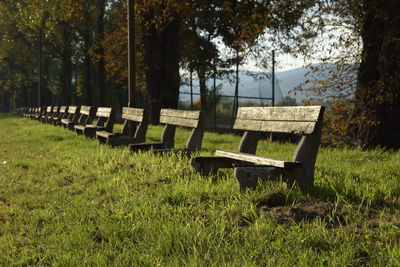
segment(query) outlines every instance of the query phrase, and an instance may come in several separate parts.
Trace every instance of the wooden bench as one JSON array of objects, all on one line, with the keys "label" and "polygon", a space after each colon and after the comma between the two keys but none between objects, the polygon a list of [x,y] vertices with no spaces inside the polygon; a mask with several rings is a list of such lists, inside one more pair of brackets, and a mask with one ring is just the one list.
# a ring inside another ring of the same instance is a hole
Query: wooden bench
[{"label": "wooden bench", "polygon": [[96,137],[100,144],[107,144],[113,146],[119,146],[132,144],[137,143],[141,143],[145,141],[146,134],[148,126],[147,118],[146,118],[144,109],[124,107],[122,111],[122,119],[125,120],[122,128],[121,133],[114,133],[106,131],[96,131]]},{"label": "wooden bench", "polygon": [[45,119],[46,123],[49,124],[53,124],[53,117],[58,115],[60,106],[54,106],[53,105],[52,110],[49,114],[48,113]]},{"label": "wooden bench", "polygon": [[[165,124],[161,139],[161,142],[147,143],[143,143],[133,144],[129,145],[130,150],[134,152],[140,150],[151,150],[156,153],[171,152],[182,152],[188,154],[197,151],[201,149],[202,141],[204,133],[203,123],[201,117],[201,111],[189,111],[169,109],[161,109],[160,116],[160,123]],[[180,126],[193,129],[190,135],[184,148],[174,148],[174,143],[175,131],[177,126]]]},{"label": "wooden bench", "polygon": [[20,113],[23,117],[27,118],[31,118],[30,117],[33,112],[34,108],[30,107],[31,108],[24,108],[20,109]]},{"label": "wooden bench", "polygon": [[75,131],[74,126],[77,125],[83,125],[90,124],[93,120],[93,107],[89,106],[79,106],[81,107],[73,106],[69,106],[68,110],[68,114],[69,114],[67,118],[61,120],[62,125],[70,130]]},{"label": "wooden bench", "polygon": [[30,112],[27,116],[28,118],[33,119],[34,119],[34,118],[38,111],[38,108],[32,108]]},{"label": "wooden bench", "polygon": [[45,109],[45,110],[40,119],[40,120],[42,123],[46,123],[47,122],[47,118],[51,113],[52,115],[53,106],[47,106]]},{"label": "wooden bench", "polygon": [[66,119],[68,116],[68,106],[61,106],[56,114],[53,114],[52,123],[52,124],[57,125],[61,125],[61,121],[62,119]]},{"label": "wooden bench", "polygon": [[[217,157],[196,157],[192,159],[192,166],[195,172],[199,172],[203,175],[213,174],[220,168],[234,168],[234,172],[241,189],[249,187],[254,188],[257,184],[259,179],[269,180],[282,179],[289,183],[296,182],[302,189],[313,185],[315,163],[321,140],[322,122],[324,107],[320,106],[308,106],[304,107],[245,107],[239,108],[236,120],[233,129],[245,131],[238,147],[238,152],[218,150],[214,151]],[[298,134],[302,136],[293,155],[292,160],[282,160],[259,156],[256,155],[257,145],[262,132]]]},{"label": "wooden bench", "polygon": [[[91,124],[93,120],[91,122],[84,125],[83,124],[79,125],[75,125],[74,127],[77,134],[83,134],[87,137],[95,137],[96,133],[96,131],[103,131],[112,132],[115,119],[114,116],[114,111],[112,108],[104,107],[99,107],[96,112],[97,122],[96,124]],[[81,111],[82,113],[82,108]]]},{"label": "wooden bench", "polygon": [[36,120],[39,120],[39,122],[44,115],[45,115],[46,109],[45,107],[40,107],[38,108],[37,108],[35,113],[32,118]]}]

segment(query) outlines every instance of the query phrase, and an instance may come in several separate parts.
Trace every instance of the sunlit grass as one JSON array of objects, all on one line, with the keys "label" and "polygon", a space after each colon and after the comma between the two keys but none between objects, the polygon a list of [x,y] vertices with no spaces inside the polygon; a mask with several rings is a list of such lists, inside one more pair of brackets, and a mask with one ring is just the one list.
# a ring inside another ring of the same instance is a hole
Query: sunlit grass
[{"label": "sunlit grass", "polygon": [[[239,191],[232,170],[223,170],[215,177],[203,177],[192,173],[190,159],[180,155],[155,155],[145,152],[133,154],[125,148],[113,149],[64,129],[11,115],[0,115],[0,265],[109,265],[186,266],[207,265],[222,266],[257,265],[288,266],[331,265],[336,266],[369,264],[378,266],[397,265],[400,261],[399,239],[400,233],[399,199],[400,195],[400,153],[377,150],[370,151],[321,149],[317,161],[315,187],[307,192],[301,192],[296,188],[287,188],[279,182],[269,182],[259,186],[256,190]],[[215,149],[236,149],[240,136],[205,133],[202,155],[212,155]],[[264,141],[259,145],[259,153],[273,157],[291,158],[295,145]],[[160,139],[162,127],[150,126],[147,141],[156,141]],[[176,147],[184,146],[190,131],[178,129]]]}]

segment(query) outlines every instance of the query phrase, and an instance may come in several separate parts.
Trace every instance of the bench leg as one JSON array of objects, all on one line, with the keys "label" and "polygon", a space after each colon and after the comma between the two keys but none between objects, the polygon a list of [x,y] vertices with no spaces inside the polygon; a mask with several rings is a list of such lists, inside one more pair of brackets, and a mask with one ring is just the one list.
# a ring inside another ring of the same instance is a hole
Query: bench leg
[{"label": "bench leg", "polygon": [[86,138],[94,138],[96,137],[96,133],[97,129],[95,128],[84,128],[84,130],[82,132]]},{"label": "bench leg", "polygon": [[295,175],[295,171],[285,169],[267,166],[259,166],[255,167],[238,167],[234,169],[234,173],[238,181],[240,190],[243,190],[247,188],[251,188],[253,189],[257,186],[259,181],[264,181],[269,180],[278,181],[281,179],[289,185],[293,184]]},{"label": "bench leg", "polygon": [[107,144],[108,138],[107,138],[100,136],[96,136],[97,140],[98,140],[99,144]]},{"label": "bench leg", "polygon": [[211,174],[215,174],[218,170],[220,168],[233,168],[236,161],[232,159],[224,157],[196,157],[192,159],[191,164],[193,169],[195,173],[199,173],[204,176],[210,175]]}]

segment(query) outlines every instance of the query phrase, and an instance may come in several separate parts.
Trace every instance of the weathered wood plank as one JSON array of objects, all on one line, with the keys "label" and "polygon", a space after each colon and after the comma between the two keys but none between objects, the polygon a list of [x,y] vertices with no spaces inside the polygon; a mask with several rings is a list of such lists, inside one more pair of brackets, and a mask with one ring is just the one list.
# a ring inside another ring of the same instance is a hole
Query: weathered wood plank
[{"label": "weathered wood plank", "polygon": [[182,110],[166,109],[161,109],[160,114],[161,117],[165,116],[169,117],[173,117],[189,119],[197,119],[197,121],[200,117],[200,111],[186,111]]},{"label": "weathered wood plank", "polygon": [[138,122],[142,122],[143,120],[143,116],[134,114],[122,114],[121,118],[125,120],[133,121]]},{"label": "weathered wood plank", "polygon": [[75,114],[78,108],[77,106],[69,106],[68,109],[68,113],[71,114]]},{"label": "weathered wood plank", "polygon": [[122,113],[122,119],[138,122],[142,122],[144,118],[144,109],[124,107]]},{"label": "weathered wood plank", "polygon": [[195,128],[199,127],[199,120],[197,119],[190,119],[175,117],[161,116],[160,119],[160,123],[169,124],[173,125],[186,127]]},{"label": "weathered wood plank", "polygon": [[74,128],[82,131],[85,129],[85,125],[75,125]]},{"label": "weathered wood plank", "polygon": [[80,111],[80,113],[88,116],[92,114],[90,114],[91,108],[91,106],[81,106]]},{"label": "weathered wood plank", "polygon": [[143,116],[144,112],[144,109],[136,108],[123,107],[122,114],[126,114],[133,115]]},{"label": "weathered wood plank", "polygon": [[97,131],[96,134],[98,136],[106,138],[110,138],[109,137],[117,135],[117,134],[104,131]]},{"label": "weathered wood plank", "polygon": [[110,117],[112,112],[112,108],[104,107],[100,107],[97,109],[96,116],[99,117],[103,117],[108,118]]},{"label": "weathered wood plank", "polygon": [[249,120],[237,119],[235,122],[234,129],[241,130],[251,131],[274,132],[281,133],[304,134],[312,134],[318,122],[313,122],[291,121],[271,121]]},{"label": "weathered wood plank", "polygon": [[242,153],[238,152],[225,151],[221,150],[216,150],[215,153],[218,156],[230,158],[237,160],[255,163],[258,164],[283,168],[287,168],[300,167],[302,166],[302,163],[297,161],[288,161],[257,156],[253,154]]},{"label": "weathered wood plank", "polygon": [[301,107],[239,107],[237,115],[237,119],[248,120],[255,120],[270,121],[268,120],[277,121],[306,121],[313,122],[320,121],[323,113],[324,107],[320,106],[303,106]]}]

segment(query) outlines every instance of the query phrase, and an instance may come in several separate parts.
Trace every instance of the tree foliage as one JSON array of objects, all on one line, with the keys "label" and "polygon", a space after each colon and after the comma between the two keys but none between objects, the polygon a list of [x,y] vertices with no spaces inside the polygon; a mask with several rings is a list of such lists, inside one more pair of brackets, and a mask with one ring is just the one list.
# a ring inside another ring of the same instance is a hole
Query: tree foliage
[{"label": "tree foliage", "polygon": [[[397,12],[400,6],[397,0],[275,0],[262,1],[240,0],[148,0],[136,2],[136,65],[137,89],[136,98],[139,106],[148,107],[153,122],[157,122],[159,108],[177,107],[181,80],[188,73],[195,74],[199,80],[202,97],[200,103],[203,110],[209,109],[211,105],[207,104],[209,92],[206,81],[213,77],[229,77],[245,63],[251,60],[267,70],[271,67],[270,53],[273,47],[279,53],[289,53],[323,63],[310,66],[310,80],[296,89],[312,93],[317,101],[331,102],[327,129],[341,140],[345,140],[366,148],[377,146],[399,148],[399,63],[400,17]],[[72,104],[111,105],[119,107],[126,105],[127,75],[127,23],[126,0],[2,0],[0,4],[0,95],[2,106],[8,109],[14,106],[32,106],[40,104]],[[325,77],[319,76],[322,72],[330,74]]]}]

